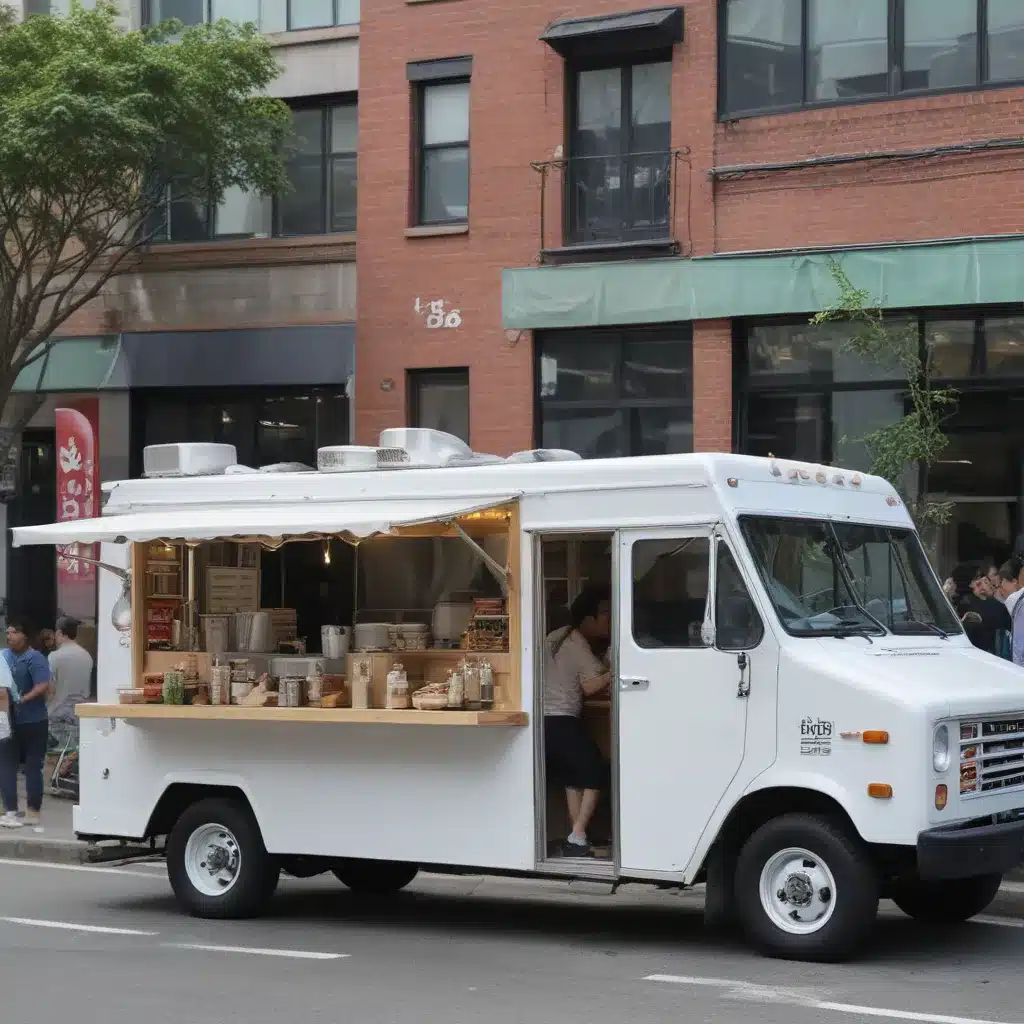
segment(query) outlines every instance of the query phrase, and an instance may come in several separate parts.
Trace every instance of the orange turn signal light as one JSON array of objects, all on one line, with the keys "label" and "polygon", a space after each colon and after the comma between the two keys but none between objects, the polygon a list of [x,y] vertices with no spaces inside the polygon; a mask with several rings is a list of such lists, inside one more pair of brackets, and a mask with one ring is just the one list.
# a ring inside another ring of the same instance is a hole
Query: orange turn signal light
[{"label": "orange turn signal light", "polygon": [[948,787],[944,784],[937,784],[935,791],[935,809],[942,810],[946,807],[948,799]]},{"label": "orange turn signal light", "polygon": [[891,799],[893,795],[893,788],[890,784],[874,783],[870,783],[867,788],[868,795],[873,798],[884,799]]},{"label": "orange turn signal light", "polygon": [[889,741],[889,735],[887,731],[881,730],[870,730],[863,732],[862,737],[863,742],[867,744],[886,745]]}]

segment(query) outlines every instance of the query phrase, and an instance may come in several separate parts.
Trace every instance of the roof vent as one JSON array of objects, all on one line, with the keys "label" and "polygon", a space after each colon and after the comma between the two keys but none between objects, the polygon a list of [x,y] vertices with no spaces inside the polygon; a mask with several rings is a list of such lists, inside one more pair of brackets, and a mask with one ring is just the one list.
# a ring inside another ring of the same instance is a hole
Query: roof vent
[{"label": "roof vent", "polygon": [[570,450],[558,449],[535,449],[513,453],[504,460],[509,463],[554,462],[581,461],[582,457],[577,453]]},{"label": "roof vent", "polygon": [[473,451],[459,438],[443,432],[424,428],[394,428],[382,431],[377,455],[379,468],[417,468],[440,467],[476,462]]},{"label": "roof vent", "polygon": [[237,464],[237,451],[234,445],[207,443],[177,443],[148,446],[143,450],[144,476],[150,478],[191,477],[211,475],[223,475],[228,468]]},{"label": "roof vent", "polygon": [[321,447],[317,453],[317,468],[319,472],[330,473],[360,472],[376,470],[378,466],[378,454],[376,448],[365,446],[341,445]]}]

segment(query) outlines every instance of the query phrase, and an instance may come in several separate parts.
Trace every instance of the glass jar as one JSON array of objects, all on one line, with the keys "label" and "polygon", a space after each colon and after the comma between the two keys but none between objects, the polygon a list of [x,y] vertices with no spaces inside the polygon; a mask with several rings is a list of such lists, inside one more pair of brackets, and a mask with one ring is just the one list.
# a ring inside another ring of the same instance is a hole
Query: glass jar
[{"label": "glass jar", "polygon": [[489,710],[493,708],[494,702],[494,682],[492,666],[488,660],[484,660],[479,666],[480,706],[482,710]]},{"label": "glass jar", "polygon": [[481,700],[480,666],[478,662],[464,659],[460,667],[463,674],[464,684],[464,703],[466,708],[472,710],[480,710]]},{"label": "glass jar", "polygon": [[461,709],[465,701],[465,681],[462,669],[461,667],[454,670],[451,674],[449,682],[448,695],[448,701],[447,705],[449,709]]}]

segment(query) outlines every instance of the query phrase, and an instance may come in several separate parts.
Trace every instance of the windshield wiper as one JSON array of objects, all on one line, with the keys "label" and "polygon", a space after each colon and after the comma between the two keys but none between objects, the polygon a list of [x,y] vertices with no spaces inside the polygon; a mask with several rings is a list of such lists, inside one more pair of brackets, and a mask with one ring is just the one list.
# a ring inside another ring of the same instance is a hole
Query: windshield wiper
[{"label": "windshield wiper", "polygon": [[894,634],[899,635],[902,631],[897,627],[908,626],[921,626],[947,641],[950,635],[935,624],[921,620],[909,619],[898,624],[894,624],[891,628]]}]

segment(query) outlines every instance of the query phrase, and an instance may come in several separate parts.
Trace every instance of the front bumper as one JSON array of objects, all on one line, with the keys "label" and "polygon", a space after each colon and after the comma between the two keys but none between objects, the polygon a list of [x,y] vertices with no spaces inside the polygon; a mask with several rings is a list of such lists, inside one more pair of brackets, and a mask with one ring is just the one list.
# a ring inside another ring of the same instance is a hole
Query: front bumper
[{"label": "front bumper", "polygon": [[988,874],[1004,874],[1020,865],[1024,859],[1024,816],[1014,820],[993,824],[970,823],[936,827],[919,833],[917,843],[917,864],[919,877],[925,880],[957,879]]}]

